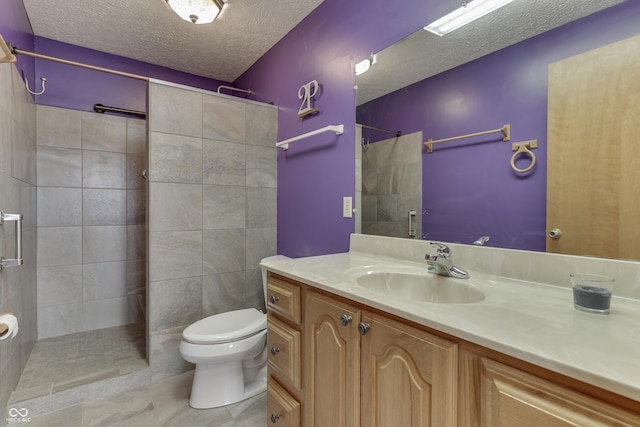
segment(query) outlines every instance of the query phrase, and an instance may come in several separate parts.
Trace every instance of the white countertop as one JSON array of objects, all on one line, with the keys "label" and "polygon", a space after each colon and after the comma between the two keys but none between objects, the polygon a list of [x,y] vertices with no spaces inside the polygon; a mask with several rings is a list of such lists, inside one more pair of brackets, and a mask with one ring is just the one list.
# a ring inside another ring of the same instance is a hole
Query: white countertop
[{"label": "white countertop", "polygon": [[636,400],[640,402],[640,301],[613,297],[610,315],[587,313],[574,309],[571,288],[552,286],[490,275],[470,270],[470,279],[449,279],[467,281],[485,294],[484,301],[468,304],[439,304],[401,300],[374,292],[357,285],[346,273],[350,270],[369,266],[384,267],[402,266],[427,269],[427,264],[353,251],[346,253],[282,260],[265,260],[261,265],[271,271],[321,289],[497,351]]}]

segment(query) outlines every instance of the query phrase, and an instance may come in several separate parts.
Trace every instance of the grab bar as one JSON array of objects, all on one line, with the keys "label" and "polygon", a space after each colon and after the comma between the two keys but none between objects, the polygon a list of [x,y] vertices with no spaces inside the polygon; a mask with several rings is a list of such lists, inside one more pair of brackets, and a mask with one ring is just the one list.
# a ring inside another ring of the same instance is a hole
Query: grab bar
[{"label": "grab bar", "polygon": [[22,250],[22,226],[23,214],[8,214],[0,211],[0,226],[6,221],[16,221],[15,232],[15,254],[16,258],[12,259],[8,259],[4,257],[0,257],[0,271],[6,267],[10,267],[19,266],[23,264]]},{"label": "grab bar", "polygon": [[409,210],[408,213],[408,235],[412,238],[416,236],[416,231],[413,227],[413,225],[412,218],[416,216],[416,210]]}]

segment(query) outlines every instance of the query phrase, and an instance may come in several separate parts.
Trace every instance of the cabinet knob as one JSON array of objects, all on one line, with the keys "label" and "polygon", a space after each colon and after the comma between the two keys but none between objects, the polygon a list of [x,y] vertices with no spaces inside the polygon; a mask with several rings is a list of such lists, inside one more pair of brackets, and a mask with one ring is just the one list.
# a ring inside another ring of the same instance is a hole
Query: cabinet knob
[{"label": "cabinet knob", "polygon": [[278,352],[279,354],[280,349],[277,347],[272,347],[270,350],[271,354],[275,356]]},{"label": "cabinet knob", "polygon": [[280,420],[280,418],[279,414],[271,414],[271,419],[272,423],[276,423],[279,418]]},{"label": "cabinet knob", "polygon": [[279,300],[279,297],[277,296],[271,296],[269,300],[271,304],[277,304]]},{"label": "cabinet knob", "polygon": [[344,326],[348,326],[352,321],[352,316],[346,314],[342,314],[340,318],[341,324]]},{"label": "cabinet knob", "polygon": [[369,330],[370,330],[371,326],[370,324],[362,322],[361,321],[358,325],[358,330],[361,336],[362,335],[366,335]]}]

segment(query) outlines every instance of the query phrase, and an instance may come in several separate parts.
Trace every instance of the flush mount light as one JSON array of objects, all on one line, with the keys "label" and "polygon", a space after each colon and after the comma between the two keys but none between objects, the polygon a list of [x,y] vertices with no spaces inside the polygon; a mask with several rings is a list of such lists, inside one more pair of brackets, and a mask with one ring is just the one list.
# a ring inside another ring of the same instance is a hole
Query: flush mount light
[{"label": "flush mount light", "polygon": [[372,54],[370,57],[365,59],[361,61],[355,65],[355,72],[356,76],[359,75],[363,74],[364,72],[368,71],[371,66],[371,65],[375,63],[376,56]]},{"label": "flush mount light", "polygon": [[512,2],[514,0],[468,0],[463,3],[461,7],[428,25],[424,29],[440,36],[442,36],[477,19]]},{"label": "flush mount light", "polygon": [[167,4],[171,7],[176,14],[186,21],[196,24],[204,24],[213,22],[223,7],[223,0],[166,0]]}]

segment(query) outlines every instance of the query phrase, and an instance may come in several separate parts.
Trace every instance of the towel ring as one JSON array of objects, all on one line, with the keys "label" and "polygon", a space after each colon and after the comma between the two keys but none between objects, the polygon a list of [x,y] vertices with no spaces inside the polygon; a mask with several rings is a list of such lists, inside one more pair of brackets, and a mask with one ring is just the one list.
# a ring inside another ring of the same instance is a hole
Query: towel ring
[{"label": "towel ring", "polygon": [[[510,163],[511,167],[515,172],[520,173],[524,173],[528,172],[533,169],[536,163],[536,155],[528,148],[537,148],[537,140],[520,143],[516,143],[512,144],[512,149],[517,151],[512,155]],[[529,156],[532,162],[525,168],[521,169],[516,167],[515,162],[516,158],[520,155]]]}]

